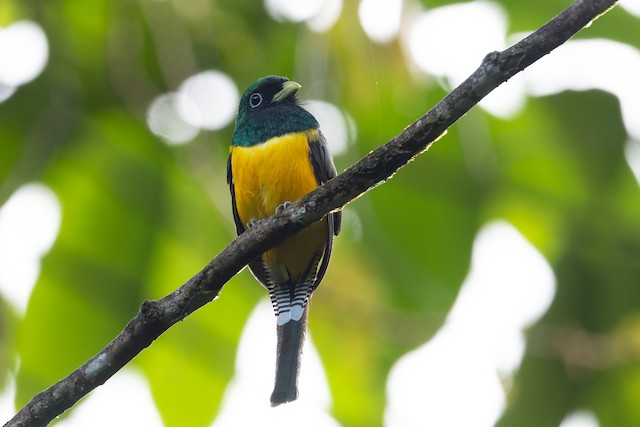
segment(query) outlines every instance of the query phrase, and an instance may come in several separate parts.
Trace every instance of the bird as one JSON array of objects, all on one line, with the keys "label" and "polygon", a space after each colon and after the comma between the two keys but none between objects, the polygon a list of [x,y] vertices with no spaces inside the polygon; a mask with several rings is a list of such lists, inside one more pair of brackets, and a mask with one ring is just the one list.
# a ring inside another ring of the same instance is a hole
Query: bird
[{"label": "bird", "polygon": [[[249,86],[241,97],[227,163],[227,181],[230,191],[233,216],[238,235],[262,220],[278,212],[337,175],[336,169],[326,140],[319,128],[319,123],[313,115],[303,108],[297,94],[302,85],[285,77],[271,75],[259,79]],[[277,345],[275,382],[270,401],[272,406],[296,400],[298,396],[298,380],[302,347],[305,338],[309,300],[326,273],[332,251],[334,237],[341,231],[342,213],[338,211],[330,213],[247,264],[253,275],[268,291],[276,317]]]}]

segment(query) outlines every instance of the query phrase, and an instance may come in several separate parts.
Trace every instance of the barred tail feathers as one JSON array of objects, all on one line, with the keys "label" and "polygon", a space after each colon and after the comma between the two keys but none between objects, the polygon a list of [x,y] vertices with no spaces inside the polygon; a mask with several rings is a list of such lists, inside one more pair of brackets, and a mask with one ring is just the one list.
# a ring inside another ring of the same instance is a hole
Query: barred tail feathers
[{"label": "barred tail feathers", "polygon": [[303,275],[303,279],[297,283],[293,283],[290,277],[277,284],[271,281],[267,286],[274,311],[277,317],[277,325],[280,326],[285,324],[290,321],[298,321],[302,318],[304,310],[313,291],[317,285],[316,281],[318,266],[322,257],[322,253],[317,253]]},{"label": "barred tail feathers", "polygon": [[274,407],[284,403],[296,400],[298,396],[298,388],[297,384],[300,367],[300,358],[306,330],[307,322],[307,308],[305,307],[299,320],[291,320],[281,325],[277,325],[277,342],[276,373],[274,389],[271,398],[271,406]]},{"label": "barred tail feathers", "polygon": [[289,402],[297,399],[298,393],[297,383],[300,366],[300,360],[307,324],[308,303],[316,284],[316,275],[321,257],[321,253],[317,253],[304,273],[300,282],[294,283],[289,279],[279,284],[270,283],[268,287],[272,303],[277,319],[277,337],[276,374],[274,389],[271,398],[271,405],[276,406],[282,403]]}]

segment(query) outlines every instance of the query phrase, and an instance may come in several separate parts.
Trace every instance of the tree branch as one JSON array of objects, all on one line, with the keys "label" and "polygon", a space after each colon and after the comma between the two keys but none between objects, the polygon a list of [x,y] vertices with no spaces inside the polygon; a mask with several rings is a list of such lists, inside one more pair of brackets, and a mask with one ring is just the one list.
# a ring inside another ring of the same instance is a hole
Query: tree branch
[{"label": "tree branch", "polygon": [[282,212],[249,229],[232,242],[199,272],[178,289],[160,300],[145,301],[137,314],[119,335],[95,356],[69,375],[37,395],[4,426],[37,426],[46,425],[92,390],[106,381],[171,326],[215,298],[224,284],[254,258],[333,210],[339,209],[389,178],[398,170],[423,151],[471,108],[495,88],[563,43],[586,25],[615,5],[616,0],[577,0],[560,14],[526,38],[504,51],[489,53],[475,72],[432,109],[409,126],[389,142],[373,151],[343,173],[307,195]]}]

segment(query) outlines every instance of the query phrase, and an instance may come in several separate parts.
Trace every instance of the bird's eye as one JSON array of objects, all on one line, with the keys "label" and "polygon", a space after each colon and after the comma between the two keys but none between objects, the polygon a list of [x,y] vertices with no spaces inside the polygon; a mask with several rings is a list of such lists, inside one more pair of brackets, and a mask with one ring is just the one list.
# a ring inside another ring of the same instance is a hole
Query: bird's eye
[{"label": "bird's eye", "polygon": [[251,94],[250,98],[249,99],[249,103],[252,108],[255,108],[262,104],[263,98],[261,94],[256,92],[256,93]]}]

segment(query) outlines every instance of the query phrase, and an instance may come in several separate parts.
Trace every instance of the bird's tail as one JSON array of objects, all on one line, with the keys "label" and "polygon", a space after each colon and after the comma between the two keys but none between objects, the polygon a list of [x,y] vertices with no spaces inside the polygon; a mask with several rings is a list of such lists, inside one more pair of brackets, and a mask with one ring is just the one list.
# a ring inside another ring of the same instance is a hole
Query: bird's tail
[{"label": "bird's tail", "polygon": [[298,396],[298,389],[297,384],[300,365],[300,357],[305,336],[307,320],[307,308],[305,307],[302,317],[298,320],[290,320],[284,324],[277,326],[277,345],[276,368],[276,375],[274,388],[271,398],[271,406],[274,407],[280,404],[296,400]]}]

